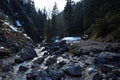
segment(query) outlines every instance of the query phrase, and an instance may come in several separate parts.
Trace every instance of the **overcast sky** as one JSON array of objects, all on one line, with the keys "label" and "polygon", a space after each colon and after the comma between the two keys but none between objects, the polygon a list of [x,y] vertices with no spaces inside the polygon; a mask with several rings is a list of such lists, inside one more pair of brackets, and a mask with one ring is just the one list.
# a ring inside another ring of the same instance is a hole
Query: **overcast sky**
[{"label": "overcast sky", "polygon": [[[41,9],[41,10],[45,8],[43,7],[45,7],[47,11],[51,11],[53,7],[55,2],[57,3],[57,6],[60,12],[61,11],[63,10],[66,3],[66,0],[34,0],[35,4],[36,7]],[[81,0],[74,0],[76,2]]]}]

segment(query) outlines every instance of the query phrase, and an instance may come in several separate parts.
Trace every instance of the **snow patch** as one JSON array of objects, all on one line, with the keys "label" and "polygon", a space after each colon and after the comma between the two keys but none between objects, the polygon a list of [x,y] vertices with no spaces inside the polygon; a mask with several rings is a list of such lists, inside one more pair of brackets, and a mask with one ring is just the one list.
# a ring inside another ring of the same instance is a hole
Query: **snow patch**
[{"label": "snow patch", "polygon": [[0,47],[0,49],[4,49],[4,47]]},{"label": "snow patch", "polygon": [[23,34],[26,38],[31,39],[27,34]]},{"label": "snow patch", "polygon": [[17,28],[18,30],[18,28],[13,27],[9,22],[5,21],[4,24],[10,27],[13,31],[18,32]]}]

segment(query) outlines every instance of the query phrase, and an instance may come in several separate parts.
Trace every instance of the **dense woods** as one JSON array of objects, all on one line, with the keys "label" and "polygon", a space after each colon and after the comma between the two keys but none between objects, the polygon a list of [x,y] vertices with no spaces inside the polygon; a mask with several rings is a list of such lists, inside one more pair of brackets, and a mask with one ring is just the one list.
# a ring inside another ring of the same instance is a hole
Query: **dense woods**
[{"label": "dense woods", "polygon": [[6,14],[10,16],[10,17],[13,21],[14,24],[16,20],[19,20],[23,27],[25,32],[36,42],[41,42],[42,40],[53,41],[56,37],[57,36],[61,37],[68,36],[81,36],[85,34],[89,35],[91,38],[104,41],[120,41],[120,35],[119,37],[120,31],[120,2],[119,0],[113,1],[115,0],[99,0],[101,1],[95,0],[83,0],[76,3],[74,1],[70,0],[66,0],[66,4],[63,11],[61,12],[58,11],[57,4],[55,3],[51,14],[51,18],[50,16],[48,16],[49,11],[48,13],[45,9],[43,10],[36,10],[35,5],[33,0],[1,0],[0,3],[0,10]]}]

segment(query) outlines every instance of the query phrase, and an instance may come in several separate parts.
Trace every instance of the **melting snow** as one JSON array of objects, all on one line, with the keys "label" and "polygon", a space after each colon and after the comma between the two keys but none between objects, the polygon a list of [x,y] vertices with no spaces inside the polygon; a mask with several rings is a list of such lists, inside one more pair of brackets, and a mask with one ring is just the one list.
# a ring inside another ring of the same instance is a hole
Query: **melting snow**
[{"label": "melting snow", "polygon": [[0,49],[4,49],[4,47],[0,47]]},{"label": "melting snow", "polygon": [[26,35],[28,34],[23,34],[26,38],[31,39],[31,38]]},{"label": "melting snow", "polygon": [[17,28],[13,27],[9,22],[5,21],[4,24],[10,27],[13,31],[18,32]]}]

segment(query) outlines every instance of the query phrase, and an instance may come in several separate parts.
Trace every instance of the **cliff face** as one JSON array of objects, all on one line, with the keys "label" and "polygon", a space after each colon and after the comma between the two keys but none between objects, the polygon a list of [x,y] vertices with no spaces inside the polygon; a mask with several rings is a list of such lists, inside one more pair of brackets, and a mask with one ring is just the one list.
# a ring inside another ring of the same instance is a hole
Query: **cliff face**
[{"label": "cliff face", "polygon": [[2,58],[6,56],[10,56],[11,54],[19,52],[22,48],[27,47],[32,47],[33,46],[33,42],[30,37],[28,37],[25,33],[24,34],[22,30],[20,30],[20,28],[15,27],[11,20],[10,20],[8,16],[0,12],[0,57],[2,57]]}]

